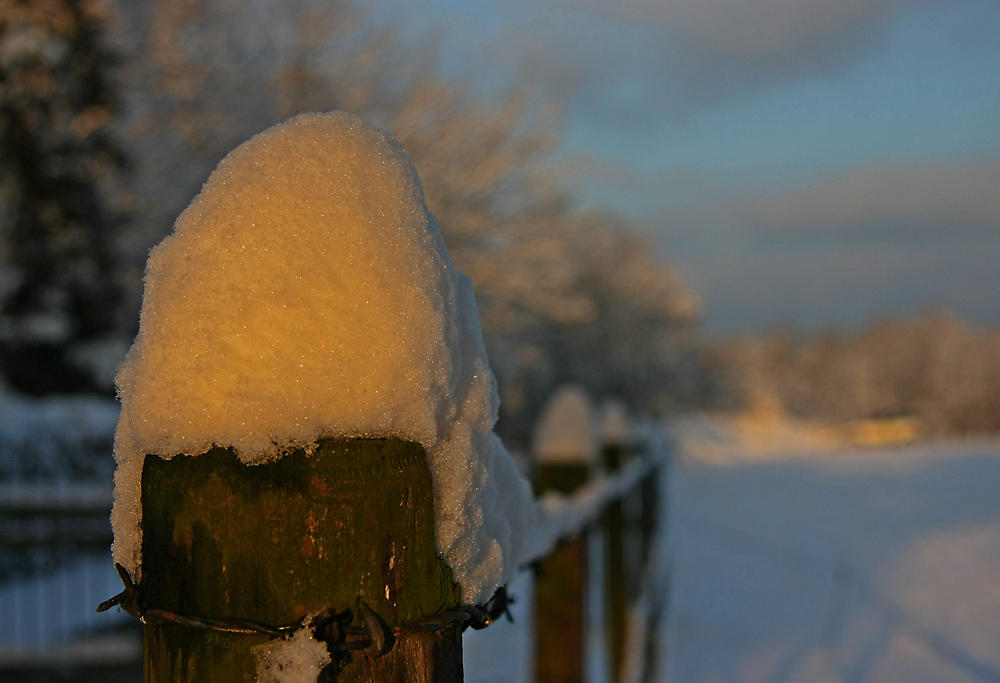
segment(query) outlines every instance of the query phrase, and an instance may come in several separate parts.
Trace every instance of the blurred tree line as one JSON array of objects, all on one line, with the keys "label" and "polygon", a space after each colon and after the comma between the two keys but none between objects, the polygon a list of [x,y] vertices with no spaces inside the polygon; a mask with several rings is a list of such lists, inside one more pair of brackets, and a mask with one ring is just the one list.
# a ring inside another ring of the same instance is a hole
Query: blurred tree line
[{"label": "blurred tree line", "polygon": [[117,102],[107,71],[114,58],[102,41],[102,17],[94,3],[47,0],[28,2],[1,0],[0,5],[0,370],[12,385],[30,393],[96,390],[99,384],[88,370],[104,341],[120,327],[122,294],[115,240],[123,218],[107,203],[109,181],[123,168],[124,158],[108,127]]},{"label": "blurred tree line", "polygon": [[619,395],[638,409],[658,413],[706,401],[712,387],[693,332],[697,304],[670,269],[654,260],[639,232],[619,218],[574,210],[567,190],[573,169],[554,161],[560,108],[527,87],[491,96],[440,75],[433,44],[404,39],[397,29],[376,25],[360,6],[343,1],[297,0],[275,3],[228,0],[151,0],[144,2],[81,0],[0,0],[0,58],[3,180],[0,189],[0,360],[8,385],[28,393],[110,390],[114,367],[135,334],[141,300],[141,275],[148,250],[163,237],[222,157],[245,139],[300,111],[350,110],[396,136],[412,157],[456,263],[475,283],[486,340],[502,393],[501,429],[508,438],[522,440],[542,401],[557,383],[582,382],[596,395]]},{"label": "blurred tree line", "polygon": [[917,418],[925,435],[957,435],[1000,432],[1000,328],[974,329],[948,313],[934,312],[912,319],[889,319],[876,322],[851,335],[833,332],[806,338],[783,330],[757,339],[739,339],[717,345],[708,352],[709,362],[719,370],[731,407],[747,407],[762,401],[776,400],[790,415],[832,422],[904,416]]}]

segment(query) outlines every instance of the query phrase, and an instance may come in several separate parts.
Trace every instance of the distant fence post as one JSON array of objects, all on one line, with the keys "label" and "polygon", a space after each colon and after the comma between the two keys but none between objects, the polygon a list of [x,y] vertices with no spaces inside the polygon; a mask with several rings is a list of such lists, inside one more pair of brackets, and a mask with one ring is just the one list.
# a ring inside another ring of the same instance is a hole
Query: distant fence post
[{"label": "distant fence post", "polygon": [[[216,449],[198,457],[146,458],[143,474],[143,559],[142,598],[147,610],[157,608],[187,616],[250,620],[270,625],[294,624],[314,612],[352,610],[350,615],[328,623],[326,634],[338,652],[320,680],[381,682],[398,681],[453,683],[462,680],[461,628],[455,625],[428,632],[399,631],[398,626],[460,605],[461,596],[435,546],[431,480],[421,445],[392,439],[324,440],[311,456],[299,451],[272,462],[248,467],[230,450]],[[254,647],[275,639],[269,636],[227,633],[147,618],[144,665],[146,682],[241,683],[258,680]],[[383,621],[384,630],[373,629],[360,617],[358,597]],[[367,633],[368,648],[348,651],[342,644],[364,647]]]},{"label": "distant fence post", "polygon": [[[641,652],[641,662],[635,662],[642,667],[642,681],[652,681],[655,674],[654,662],[662,668],[665,664],[667,653],[659,649],[659,633],[667,606],[670,576],[666,567],[661,567],[657,558],[652,557],[657,550],[659,537],[666,522],[666,509],[661,507],[667,496],[667,490],[661,490],[669,473],[669,453],[661,453],[658,465],[649,471],[640,484],[641,510],[639,525],[641,536],[641,560],[644,571],[642,580],[651,584],[642,586],[646,622],[645,639]],[[655,577],[646,574],[645,570],[650,567],[657,568],[662,575]],[[654,446],[648,439],[643,446],[644,450]]]},{"label": "distant fence post", "polygon": [[[535,678],[536,682],[563,683],[580,683],[584,676],[585,609],[588,580],[588,539],[585,533],[560,546],[537,566],[535,586],[535,637],[536,655]],[[585,464],[539,465],[534,481],[536,492],[551,491],[570,493],[587,482],[590,468]]]},{"label": "distant fence post", "polygon": [[[621,672],[625,651],[625,627],[628,616],[628,609],[626,593],[625,521],[622,512],[622,498],[610,502],[605,509],[603,517],[604,537],[605,593],[606,598],[604,612],[609,629],[612,680],[617,681]],[[604,444],[600,450],[605,469],[610,474],[616,474],[621,467],[624,450],[621,444]]]},{"label": "distant fence post", "polygon": [[[585,611],[588,581],[588,535],[584,533],[564,543],[538,565],[535,586],[535,682],[540,683],[579,683],[584,679]],[[590,480],[590,469],[596,450],[592,430],[592,411],[589,399],[580,387],[570,386],[560,390],[552,397],[542,413],[533,440],[533,449],[537,462],[534,478],[536,495],[551,490],[568,495]]]},{"label": "distant fence post", "polygon": [[641,532],[641,559],[643,568],[648,564],[660,526],[663,522],[661,507],[661,483],[667,463],[664,462],[658,467],[651,470],[643,480],[640,487],[641,503],[641,511],[639,525]]},{"label": "distant fence post", "polygon": [[[624,507],[623,498],[617,498],[606,507],[603,516],[605,563],[605,616],[609,632],[612,679],[617,682],[620,678],[624,659],[629,597],[634,597],[634,586],[629,585],[633,568],[626,553]],[[601,453],[603,466],[609,475],[618,473],[627,454],[624,430],[624,416],[620,407],[608,403],[602,416]]]}]

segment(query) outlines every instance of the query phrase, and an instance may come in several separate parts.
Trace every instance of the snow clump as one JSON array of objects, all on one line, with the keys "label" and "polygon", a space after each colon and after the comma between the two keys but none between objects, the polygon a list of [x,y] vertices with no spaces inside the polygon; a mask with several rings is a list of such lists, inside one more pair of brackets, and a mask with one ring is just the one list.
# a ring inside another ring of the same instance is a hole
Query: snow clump
[{"label": "snow clump", "polygon": [[253,653],[257,661],[257,683],[301,683],[305,681],[317,681],[321,671],[332,662],[326,643],[313,638],[312,628],[298,628],[291,637],[274,639],[253,648]]},{"label": "snow clump", "polygon": [[256,136],[229,153],[148,260],[139,333],[116,378],[122,409],[115,440],[114,558],[136,575],[141,562],[140,492],[143,457],[202,454],[214,446],[232,447],[246,464],[262,463],[326,437],[396,437],[422,443],[433,478],[437,550],[450,566],[467,602],[482,603],[514,576],[527,528],[539,513],[528,486],[492,429],[497,418],[498,396],[485,351],[470,280],[455,268],[433,216],[428,212],[417,173],[401,146],[390,137],[350,114],[303,114]]}]

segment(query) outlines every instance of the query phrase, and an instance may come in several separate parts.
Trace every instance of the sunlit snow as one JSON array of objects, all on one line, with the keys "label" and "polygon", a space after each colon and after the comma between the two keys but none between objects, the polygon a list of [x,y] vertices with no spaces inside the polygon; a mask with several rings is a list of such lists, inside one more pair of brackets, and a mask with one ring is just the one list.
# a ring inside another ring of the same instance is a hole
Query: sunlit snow
[{"label": "sunlit snow", "polygon": [[594,421],[594,409],[590,398],[582,387],[576,384],[563,386],[556,391],[543,408],[532,436],[532,449],[539,462],[568,464],[573,463],[588,463],[597,456],[597,444]]},{"label": "sunlit snow", "polygon": [[301,115],[260,134],[229,153],[148,260],[139,334],[117,376],[122,412],[116,436],[115,559],[135,573],[141,560],[140,481],[144,455],[201,454],[213,446],[233,447],[245,463],[260,463],[325,437],[392,436],[423,443],[433,477],[438,550],[451,567],[467,602],[483,602],[515,572],[525,527],[535,509],[528,486],[493,431],[499,399],[484,348],[470,280],[455,269],[433,216],[428,212],[417,173],[396,141],[352,115],[338,113]]}]

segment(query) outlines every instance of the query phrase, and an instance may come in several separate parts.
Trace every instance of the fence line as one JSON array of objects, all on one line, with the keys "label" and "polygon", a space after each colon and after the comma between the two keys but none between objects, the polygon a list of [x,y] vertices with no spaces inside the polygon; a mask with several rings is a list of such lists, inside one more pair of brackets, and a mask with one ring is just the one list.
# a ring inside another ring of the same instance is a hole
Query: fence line
[{"label": "fence line", "polygon": [[[605,532],[623,534],[623,514],[607,517],[606,511],[634,496],[643,496],[642,509],[659,506],[664,497],[659,488],[668,459],[668,449],[657,430],[649,429],[642,440],[629,448],[613,445],[622,455],[631,451],[635,455],[612,474],[600,472],[571,493],[545,492],[540,495],[542,520],[529,538],[529,559],[536,562],[551,557],[562,557],[560,561],[545,560],[541,570],[565,572],[565,578],[546,576],[536,588],[536,670],[546,681],[577,682],[583,677],[582,661],[569,667],[551,662],[562,657],[578,657],[580,652],[566,643],[564,653],[547,651],[566,641],[579,642],[583,628],[584,609],[559,609],[562,621],[556,625],[545,611],[567,599],[584,600],[585,596],[567,593],[567,585],[579,583],[578,572],[586,573],[586,553],[570,553],[583,568],[574,570],[571,559],[567,565],[566,550],[585,540],[590,529],[604,519]],[[612,680],[631,683],[650,680],[658,654],[655,645],[667,595],[663,537],[664,530],[658,526],[663,513],[650,511],[657,524],[642,523],[629,530],[648,535],[637,543],[618,543],[616,552],[601,552],[606,587],[603,593],[604,631],[609,647]],[[640,585],[631,590],[610,581],[611,572],[617,569],[619,576],[628,576],[628,564],[637,562],[643,565],[637,572]],[[556,626],[563,639],[547,637],[546,632]],[[622,614],[613,613],[614,599],[619,601]]]},{"label": "fence line", "polygon": [[657,654],[662,655],[656,651],[658,629],[663,619],[668,600],[668,580],[669,572],[666,547],[661,538],[653,546],[643,573],[640,592],[637,598],[630,606],[625,655],[620,678],[621,683],[640,683],[653,679],[655,672],[653,668],[658,662],[654,661]]},{"label": "fence line", "polygon": [[38,672],[55,669],[74,670],[89,667],[136,667],[142,658],[136,630],[124,613],[96,614],[94,605],[118,589],[119,581],[110,561],[111,528],[109,520],[112,496],[109,486],[88,483],[46,482],[7,482],[0,485],[0,616],[0,679],[30,680]]},{"label": "fence line", "polygon": [[119,590],[119,579],[110,565],[108,552],[82,555],[51,571],[25,578],[20,577],[0,586],[0,614],[8,615],[7,619],[0,620],[0,651],[50,648],[80,637],[89,636],[126,621],[126,615],[114,612],[109,615],[99,615],[94,610],[94,601]]},{"label": "fence line", "polygon": [[0,484],[0,514],[6,515],[17,514],[52,515],[81,514],[102,515],[109,514],[113,499],[113,489],[107,485],[74,483],[70,484],[39,484],[26,482]]},{"label": "fence line", "polygon": [[[119,611],[98,615],[93,612],[94,605],[120,589],[108,556],[111,493],[107,487],[87,485],[11,485],[0,485],[0,611],[8,617],[0,622],[0,671],[49,666],[71,667],[102,662],[116,664],[135,661],[138,656],[134,643],[94,641],[96,637],[129,619]],[[528,537],[526,565],[542,560],[567,540],[585,535],[609,505],[639,491],[653,478],[657,478],[667,461],[667,447],[656,429],[648,429],[635,456],[614,473],[598,473],[572,493],[543,492],[539,497],[540,521]],[[620,680],[640,681],[650,673],[650,641],[662,587],[652,584],[661,578],[660,551],[649,552],[638,602],[633,601],[626,631],[626,659]],[[84,648],[80,641],[90,639]]]},{"label": "fence line", "polygon": [[666,450],[661,441],[653,441],[644,453],[624,466],[616,475],[599,474],[572,494],[549,492],[542,495],[540,500],[544,514],[539,526],[533,529],[528,541],[525,564],[530,564],[550,554],[560,542],[578,535],[597,520],[602,510],[610,503],[622,498],[666,461]]}]

